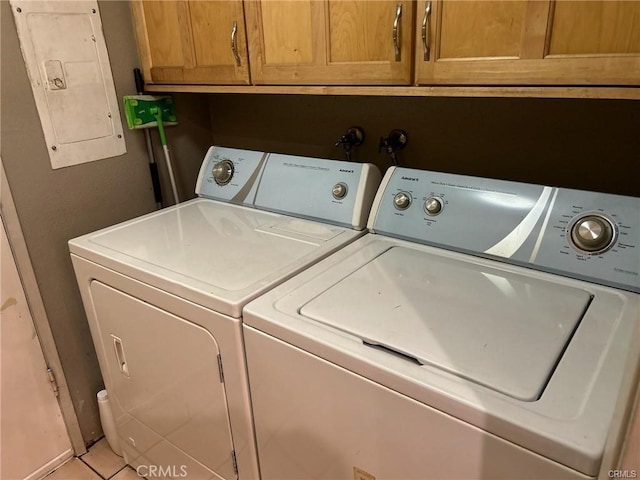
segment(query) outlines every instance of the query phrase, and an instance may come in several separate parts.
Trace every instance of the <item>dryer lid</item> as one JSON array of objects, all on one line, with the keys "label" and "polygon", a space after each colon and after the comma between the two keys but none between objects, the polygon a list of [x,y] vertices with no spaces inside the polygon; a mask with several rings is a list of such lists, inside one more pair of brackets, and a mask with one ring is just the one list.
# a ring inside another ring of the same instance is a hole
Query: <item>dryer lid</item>
[{"label": "dryer lid", "polygon": [[199,199],[96,232],[71,242],[72,251],[77,250],[76,245],[84,247],[84,255],[96,254],[100,257],[99,263],[104,263],[104,257],[111,258],[121,265],[129,265],[160,278],[231,301],[258,293],[266,286],[280,280],[310,262],[327,254],[327,250],[353,239],[352,230],[341,227],[203,199]]},{"label": "dryer lid", "polygon": [[517,399],[532,401],[538,399],[591,300],[591,295],[586,291],[467,261],[458,260],[403,247],[395,247],[388,250],[302,307],[302,315],[359,337],[366,343],[411,357],[421,364],[434,366]]}]

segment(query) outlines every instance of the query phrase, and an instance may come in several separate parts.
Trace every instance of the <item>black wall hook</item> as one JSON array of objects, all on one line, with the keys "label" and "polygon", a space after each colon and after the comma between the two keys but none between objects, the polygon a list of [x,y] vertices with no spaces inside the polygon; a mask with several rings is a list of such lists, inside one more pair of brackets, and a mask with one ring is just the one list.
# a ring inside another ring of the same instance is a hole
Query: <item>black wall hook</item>
[{"label": "black wall hook", "polygon": [[393,129],[387,137],[380,137],[379,148],[379,153],[384,149],[391,158],[393,165],[397,167],[398,163],[397,152],[405,147],[408,141],[408,136],[405,130],[398,129]]},{"label": "black wall hook", "polygon": [[362,144],[364,140],[364,131],[359,127],[350,127],[344,135],[339,138],[336,142],[334,146],[337,147],[342,145],[346,155],[348,161],[351,161],[352,157],[351,152],[352,148],[358,146]]}]

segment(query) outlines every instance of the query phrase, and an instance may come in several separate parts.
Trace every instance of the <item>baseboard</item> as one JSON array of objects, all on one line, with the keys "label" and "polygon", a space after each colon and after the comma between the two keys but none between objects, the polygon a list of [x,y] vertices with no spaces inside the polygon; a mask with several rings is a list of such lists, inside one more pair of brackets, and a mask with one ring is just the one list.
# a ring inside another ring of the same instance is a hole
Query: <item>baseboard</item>
[{"label": "baseboard", "polygon": [[59,467],[65,463],[73,457],[73,450],[70,448],[64,452],[53,459],[24,478],[23,480],[38,480]]}]

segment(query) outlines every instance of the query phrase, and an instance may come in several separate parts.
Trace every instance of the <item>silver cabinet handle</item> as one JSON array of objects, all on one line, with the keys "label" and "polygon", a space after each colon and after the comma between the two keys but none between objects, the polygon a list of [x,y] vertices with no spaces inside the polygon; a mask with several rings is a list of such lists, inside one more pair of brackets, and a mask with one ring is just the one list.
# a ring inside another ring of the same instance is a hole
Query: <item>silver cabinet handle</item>
[{"label": "silver cabinet handle", "polygon": [[237,66],[241,66],[241,61],[237,48],[237,30],[238,30],[236,21],[234,21],[232,26],[231,39],[231,47],[235,61]]},{"label": "silver cabinet handle", "polygon": [[428,61],[430,56],[429,33],[429,22],[431,11],[431,1],[425,1],[425,10],[423,19],[422,24],[422,37],[423,47],[424,61]]},{"label": "silver cabinet handle", "polygon": [[392,36],[394,45],[395,57],[395,62],[401,61],[401,53],[399,41],[399,35],[400,19],[402,12],[402,4],[397,4],[396,12],[393,24],[393,31]]}]

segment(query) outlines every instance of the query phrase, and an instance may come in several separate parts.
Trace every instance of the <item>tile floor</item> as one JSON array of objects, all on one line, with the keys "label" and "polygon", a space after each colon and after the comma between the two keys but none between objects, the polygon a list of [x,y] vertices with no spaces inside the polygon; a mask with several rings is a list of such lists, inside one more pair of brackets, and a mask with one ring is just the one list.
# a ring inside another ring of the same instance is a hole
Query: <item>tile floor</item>
[{"label": "tile floor", "polygon": [[135,471],[130,467],[126,466],[122,458],[114,454],[110,448],[105,438],[103,438],[91,447],[88,452],[80,457],[73,458],[51,473],[42,480],[140,480],[144,477],[139,477]]}]

